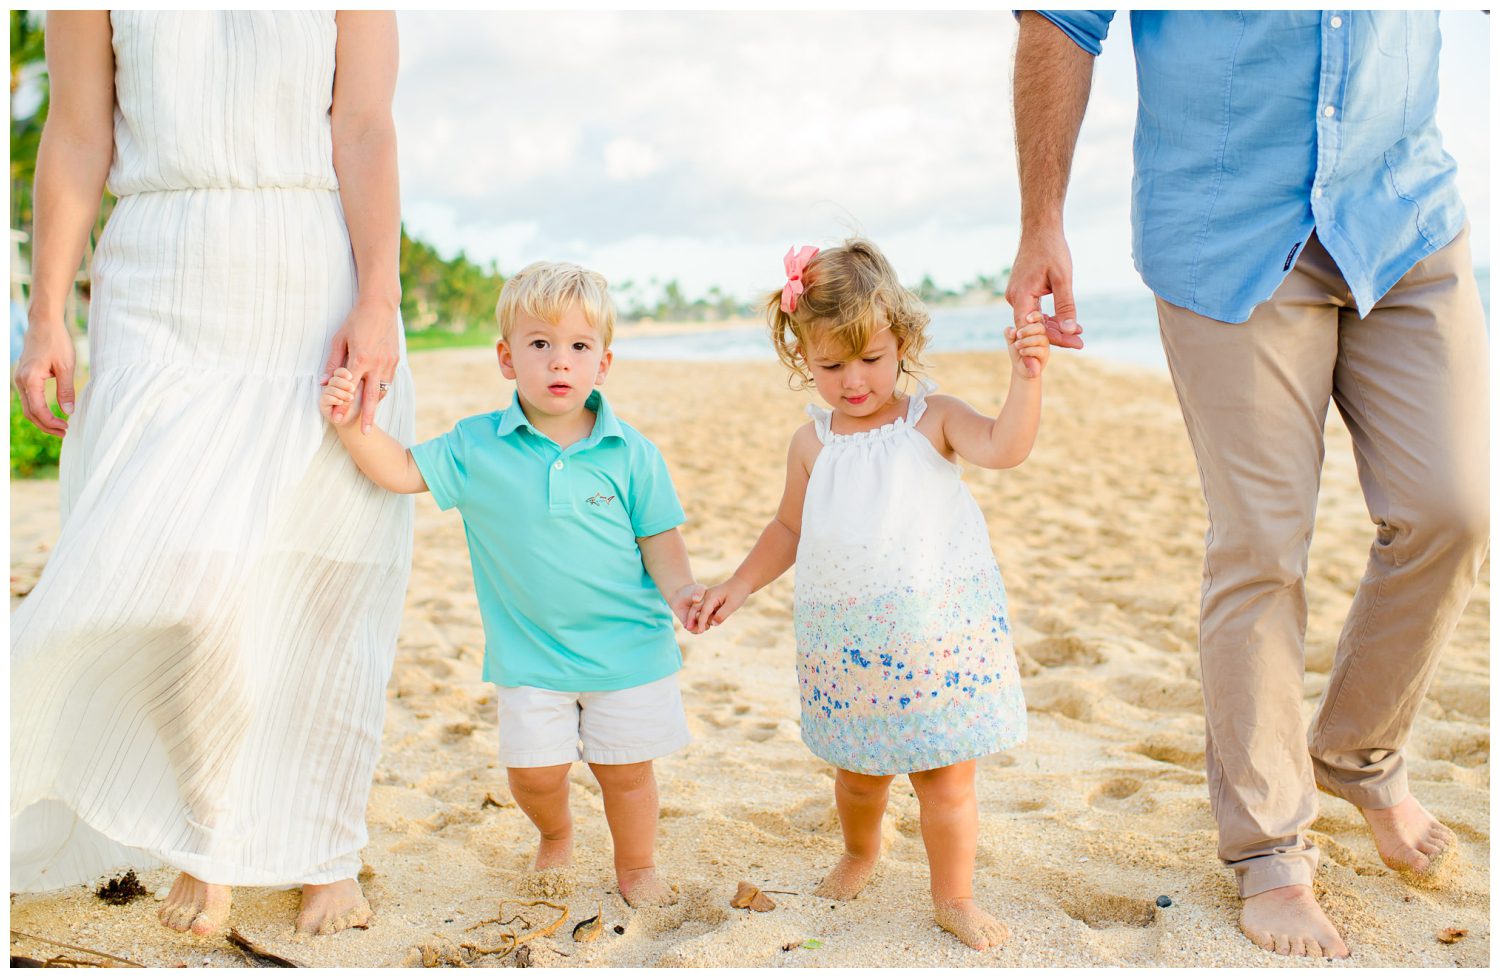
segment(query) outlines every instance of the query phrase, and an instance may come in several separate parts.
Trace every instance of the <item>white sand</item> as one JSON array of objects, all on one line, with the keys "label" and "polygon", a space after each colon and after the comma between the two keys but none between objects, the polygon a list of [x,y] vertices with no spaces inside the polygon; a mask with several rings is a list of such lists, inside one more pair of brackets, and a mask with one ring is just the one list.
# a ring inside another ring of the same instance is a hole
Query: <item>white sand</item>
[{"label": "white sand", "polygon": [[[1232,876],[1217,863],[1203,767],[1203,722],[1195,639],[1204,518],[1196,470],[1166,377],[1060,354],[1049,369],[1042,437],[1031,459],[1013,472],[968,471],[1007,581],[1030,712],[1031,741],[981,763],[978,898],[1013,926],[1013,942],[994,953],[972,952],[932,925],[915,799],[904,779],[893,788],[884,865],[864,895],[844,906],[812,898],[811,889],[840,851],[828,767],[799,743],[789,576],[756,596],[724,628],[684,640],[688,663],[681,677],[694,744],[658,765],[663,810],[659,863],[685,894],[676,908],[631,912],[615,892],[598,788],[581,765],[572,778],[580,857],[561,887],[570,917],[555,937],[533,943],[534,963],[564,966],[709,965],[767,966],[1284,965],[1239,936]],[[377,916],[373,928],[315,940],[291,939],[296,891],[240,889],[231,923],[257,942],[311,965],[382,966],[453,957],[480,932],[465,927],[495,915],[499,901],[544,891],[527,876],[535,832],[510,799],[495,759],[495,708],[491,688],[479,681],[482,638],[459,518],[418,500],[416,557],[369,816],[368,892]],[[1318,890],[1361,965],[1487,965],[1489,958],[1489,592],[1487,569],[1438,673],[1411,740],[1412,789],[1460,836],[1465,865],[1446,892],[1413,891],[1381,864],[1355,808],[1326,796],[1312,835],[1323,851]],[[685,530],[700,578],[715,582],[735,567],[777,504],[786,442],[806,403],[773,364],[660,364],[619,361],[606,389],[619,413],[663,448],[690,520]],[[1333,420],[1309,581],[1307,714],[1324,687],[1333,648],[1374,532],[1361,502],[1346,432]],[[154,900],[110,908],[82,888],[12,898],[12,927],[155,964],[244,963],[222,940],[180,937],[156,925]],[[416,353],[420,436],[438,434],[459,417],[505,404],[509,396],[488,349]],[[57,532],[54,483],[12,486],[12,593],[32,583]],[[1007,368],[1000,354],[936,356],[933,377],[982,409],[998,409]],[[740,878],[774,891],[778,909],[761,915],[728,907]],[[596,944],[574,944],[568,933],[601,905],[607,928]],[[1436,933],[1451,926],[1469,931],[1456,945],[1438,943]],[[42,945],[13,939],[12,952],[47,956]],[[144,875],[151,890],[171,879],[161,869]]]}]

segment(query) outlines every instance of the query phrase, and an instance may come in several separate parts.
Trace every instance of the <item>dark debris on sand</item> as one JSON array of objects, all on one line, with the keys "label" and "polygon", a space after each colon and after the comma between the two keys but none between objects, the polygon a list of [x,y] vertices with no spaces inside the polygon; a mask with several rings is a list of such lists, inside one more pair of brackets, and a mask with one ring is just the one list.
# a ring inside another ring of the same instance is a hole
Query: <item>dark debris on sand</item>
[{"label": "dark debris on sand", "polygon": [[96,891],[96,896],[107,903],[118,906],[125,905],[140,897],[147,895],[147,891],[141,884],[134,870],[129,870],[122,876],[114,878],[103,884]]}]

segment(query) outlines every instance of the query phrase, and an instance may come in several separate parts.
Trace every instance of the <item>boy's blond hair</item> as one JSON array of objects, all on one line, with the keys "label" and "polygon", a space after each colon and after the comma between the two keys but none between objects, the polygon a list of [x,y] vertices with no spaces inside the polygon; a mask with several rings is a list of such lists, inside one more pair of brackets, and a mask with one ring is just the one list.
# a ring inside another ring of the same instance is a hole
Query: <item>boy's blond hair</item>
[{"label": "boy's blond hair", "polygon": [[496,307],[496,315],[502,339],[508,341],[519,315],[523,313],[552,324],[557,324],[570,305],[577,304],[590,324],[596,328],[606,349],[611,345],[617,311],[609,294],[606,279],[600,274],[569,262],[535,262],[526,266],[505,282]]},{"label": "boy's blond hair", "polygon": [[903,372],[913,373],[922,367],[919,358],[927,341],[926,328],[930,317],[918,298],[902,286],[887,259],[871,241],[852,237],[836,247],[822,250],[808,262],[801,276],[805,291],[799,298],[792,314],[781,309],[782,294],[779,289],[766,297],[765,308],[777,356],[804,388],[812,382],[807,360],[815,347],[847,361],[858,357],[876,333],[888,326],[896,341]]}]

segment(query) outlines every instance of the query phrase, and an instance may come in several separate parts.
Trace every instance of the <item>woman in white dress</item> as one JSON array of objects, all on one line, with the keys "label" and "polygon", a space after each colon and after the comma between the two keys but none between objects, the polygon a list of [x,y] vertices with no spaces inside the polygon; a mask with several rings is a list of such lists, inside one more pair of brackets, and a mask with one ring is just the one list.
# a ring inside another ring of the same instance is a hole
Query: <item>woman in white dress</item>
[{"label": "woman in white dress", "polygon": [[[61,535],[37,586],[12,618],[12,890],[43,890],[85,882],[126,866],[169,865],[181,871],[160,914],[168,927],[210,934],[228,919],[231,885],[302,886],[301,932],[366,925],[371,914],[357,884],[366,810],[410,559],[411,503],[364,480],[317,412],[322,377],[346,363],[370,392],[359,410],[404,441],[413,435],[413,395],[398,317],[399,205],[391,103],[397,63],[395,15],[381,12],[117,12],[51,12],[46,27],[52,104],[38,154],[33,292],[29,327],[16,378],[30,420],[61,436]],[[119,200],[94,253],[89,331],[91,377],[75,403],[73,348],[63,324],[63,303],[107,180]],[[52,378],[67,420],[51,417],[43,387]]]}]

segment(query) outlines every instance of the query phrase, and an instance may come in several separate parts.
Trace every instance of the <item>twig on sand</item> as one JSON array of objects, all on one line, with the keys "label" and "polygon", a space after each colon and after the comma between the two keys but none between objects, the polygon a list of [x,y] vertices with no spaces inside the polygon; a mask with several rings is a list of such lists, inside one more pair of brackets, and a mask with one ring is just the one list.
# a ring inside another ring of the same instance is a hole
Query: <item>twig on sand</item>
[{"label": "twig on sand", "polygon": [[[502,958],[514,951],[522,945],[539,938],[551,936],[566,921],[568,914],[568,906],[542,900],[527,901],[503,900],[498,907],[501,912],[507,903],[513,903],[521,907],[545,906],[559,912],[555,920],[543,927],[529,930],[518,936],[508,931],[500,935],[501,943],[493,948],[484,948],[474,944],[466,943],[459,946],[478,955],[499,954]],[[466,929],[470,930],[486,924],[501,924],[509,922],[501,920],[501,915],[497,912],[497,917],[491,920],[482,921]]]},{"label": "twig on sand", "polygon": [[293,960],[274,953],[252,942],[236,929],[231,928],[226,938],[230,944],[237,948],[250,964],[259,966],[301,968],[306,966]]},{"label": "twig on sand", "polygon": [[51,939],[28,934],[13,929],[9,932],[13,938],[18,937],[23,939],[36,941],[70,950],[101,957],[125,966],[139,968],[144,966],[128,959],[92,949],[68,944]]}]

